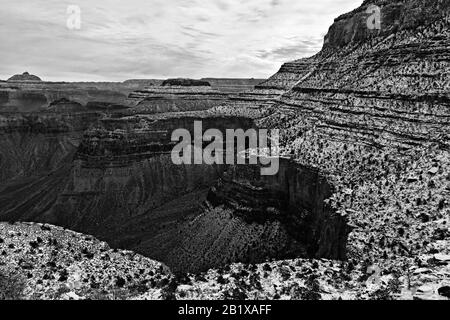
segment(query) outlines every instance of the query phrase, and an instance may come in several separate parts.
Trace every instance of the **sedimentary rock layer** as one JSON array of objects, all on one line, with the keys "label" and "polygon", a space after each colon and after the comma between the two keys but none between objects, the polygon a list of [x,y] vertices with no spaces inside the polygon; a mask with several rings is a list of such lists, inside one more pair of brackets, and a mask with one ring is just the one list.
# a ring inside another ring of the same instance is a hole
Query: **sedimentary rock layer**
[{"label": "sedimentary rock layer", "polygon": [[288,158],[281,158],[277,174],[272,176],[260,176],[260,166],[244,165],[230,167],[223,175],[216,186],[210,192],[208,200],[215,204],[223,204],[233,209],[235,213],[249,223],[274,220],[283,221],[289,234],[301,247],[300,251],[287,253],[287,256],[292,255],[302,256],[304,249],[309,257],[318,257],[334,259],[345,259],[346,253],[346,239],[350,230],[347,226],[345,219],[324,202],[333,194],[333,188],[322,174],[315,168],[300,165]]},{"label": "sedimentary rock layer", "polygon": [[152,114],[154,113],[177,112],[183,111],[206,110],[225,102],[228,98],[228,94],[212,89],[208,86],[167,86],[163,87],[152,87],[131,93],[129,97],[131,101],[134,101],[134,105],[132,112],[141,114],[146,113]]}]

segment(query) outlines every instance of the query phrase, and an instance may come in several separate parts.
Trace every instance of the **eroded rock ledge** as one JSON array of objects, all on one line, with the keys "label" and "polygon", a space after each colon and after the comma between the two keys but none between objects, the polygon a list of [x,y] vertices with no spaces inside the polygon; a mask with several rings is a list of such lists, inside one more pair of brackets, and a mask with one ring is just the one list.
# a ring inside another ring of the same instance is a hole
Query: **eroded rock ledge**
[{"label": "eroded rock ledge", "polygon": [[[208,196],[208,200],[215,205],[223,204],[233,209],[235,213],[249,223],[259,223],[269,220],[278,220],[283,222],[292,238],[301,243],[308,257],[336,259],[345,259],[347,236],[350,231],[345,218],[336,213],[325,201],[330,198],[333,192],[333,187],[317,168],[309,167],[299,164],[288,158],[280,158],[280,171],[275,176],[260,176],[260,166],[252,165],[232,166],[225,171],[216,186],[212,188]],[[297,254],[301,256],[300,250]]]},{"label": "eroded rock ledge", "polygon": [[133,106],[132,113],[143,114],[149,114],[171,112],[176,112],[202,110],[206,110],[225,102],[228,98],[228,94],[211,88],[210,86],[168,86],[150,87],[143,90],[135,91],[128,96]]}]

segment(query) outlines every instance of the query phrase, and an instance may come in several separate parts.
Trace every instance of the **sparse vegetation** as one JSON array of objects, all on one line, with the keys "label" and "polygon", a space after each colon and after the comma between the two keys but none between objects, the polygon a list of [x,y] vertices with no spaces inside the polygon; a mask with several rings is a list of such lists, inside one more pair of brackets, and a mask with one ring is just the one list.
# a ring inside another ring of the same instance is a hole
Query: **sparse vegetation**
[{"label": "sparse vegetation", "polygon": [[6,269],[0,268],[0,300],[18,300],[23,299],[23,292],[25,288],[26,281],[24,276],[16,272],[11,271]]}]

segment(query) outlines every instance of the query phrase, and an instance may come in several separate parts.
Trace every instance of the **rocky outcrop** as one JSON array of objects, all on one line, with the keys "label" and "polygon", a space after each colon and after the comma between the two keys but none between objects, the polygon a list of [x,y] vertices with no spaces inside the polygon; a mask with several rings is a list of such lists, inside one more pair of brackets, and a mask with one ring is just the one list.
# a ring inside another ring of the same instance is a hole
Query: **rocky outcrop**
[{"label": "rocky outcrop", "polygon": [[24,72],[23,74],[18,74],[11,77],[6,81],[12,82],[15,81],[42,81],[40,78],[34,75],[29,74],[28,72]]},{"label": "rocky outcrop", "polygon": [[[383,27],[379,33],[374,33],[369,37],[365,20],[367,3],[357,10],[338,19],[330,29],[323,51],[314,57],[314,67],[305,75],[305,71],[296,72],[301,79],[287,92],[281,98],[277,108],[284,117],[291,117],[286,126],[303,132],[310,128],[325,135],[376,145],[412,146],[429,142],[436,142],[448,147],[449,117],[448,109],[449,103],[448,89],[450,82],[444,71],[450,66],[448,4],[438,1],[424,1],[385,3],[380,1]],[[417,8],[427,7],[430,13],[421,18],[416,14]],[[355,35],[350,39],[345,38],[343,31]],[[285,72],[281,72],[273,78],[283,77]],[[339,44],[333,39],[343,39]],[[399,12],[397,17],[392,11]],[[412,18],[406,23],[406,17]]]},{"label": "rocky outcrop", "polygon": [[[413,84],[422,88],[422,84],[413,83],[420,77],[424,87],[428,87],[434,81],[444,81],[439,84],[440,90],[449,86],[448,80],[435,70],[444,70],[448,59],[448,32],[449,4],[444,1],[396,1],[392,2],[380,0],[381,1],[365,1],[361,7],[336,19],[325,38],[323,50],[315,56],[285,63],[276,74],[255,87],[258,96],[267,95],[268,100],[273,100],[296,86],[308,89],[328,88],[326,82],[334,89],[343,83],[343,79],[347,79],[365,90],[373,83],[374,87],[369,91],[389,90],[402,78],[397,88],[404,88]],[[368,21],[373,13],[370,7],[376,5],[380,8],[381,29],[368,28]],[[386,70],[378,70],[369,78],[364,76],[376,70],[380,66]],[[381,82],[390,84],[389,88],[379,88]],[[411,66],[409,71],[404,72],[404,62]],[[255,93],[247,93],[244,97],[255,97]],[[365,83],[359,83],[361,77],[365,77]],[[431,66],[426,61],[435,61]],[[420,67],[413,64],[423,63]],[[427,96],[418,99],[427,100]],[[388,80],[383,77],[389,74]],[[321,92],[310,92],[315,95]],[[430,100],[435,101],[433,95]],[[378,76],[380,81],[375,81]]]},{"label": "rocky outcrop", "polygon": [[[226,105],[222,110],[235,114],[246,112],[254,114],[255,124],[260,127],[281,129],[282,150],[287,154],[292,154],[300,166],[318,168],[335,192],[325,201],[334,211],[347,218],[354,229],[349,237],[347,257],[352,265],[358,265],[364,259],[386,271],[394,269],[403,274],[402,265],[412,266],[419,273],[424,268],[437,279],[442,279],[445,274],[435,268],[430,256],[434,251],[446,256],[448,244],[448,207],[449,133],[449,81],[450,25],[448,1],[385,1],[365,2],[362,7],[337,19],[327,35],[323,50],[315,56],[285,64],[276,75],[258,86],[255,90],[279,90],[280,95],[268,103],[262,104],[255,99],[243,108],[235,107],[244,103]],[[219,202],[240,209],[276,207],[272,191],[268,186],[232,179],[216,190]],[[381,11],[381,30],[372,30],[367,28],[368,6],[373,3],[379,6]],[[417,286],[432,296],[436,296],[439,283],[417,276]],[[239,174],[245,176],[246,168],[238,168]],[[253,112],[251,105],[260,112]]]},{"label": "rocky outcrop", "polygon": [[347,236],[350,230],[346,223],[345,218],[334,212],[332,208],[324,202],[334,194],[332,187],[323,175],[317,169],[300,165],[287,158],[281,158],[279,172],[274,176],[260,176],[260,166],[251,166],[247,165],[235,166],[227,170],[207,198],[215,205],[223,204],[233,209],[235,213],[249,223],[257,222],[261,223],[268,220],[282,220],[293,239],[302,244],[301,250],[286,255],[300,256],[306,252],[308,257],[317,257],[335,259],[345,259]]},{"label": "rocky outcrop", "polygon": [[[444,23],[444,19],[448,18],[448,12],[450,8],[448,1],[434,0],[417,0],[413,1],[399,0],[395,1],[377,0],[365,0],[361,6],[351,12],[342,15],[336,19],[330,28],[325,38],[324,49],[333,49],[345,47],[350,44],[354,44],[372,41],[377,38],[382,39],[395,34],[403,34],[420,30],[437,21]],[[368,18],[375,13],[372,6],[378,6],[380,9],[380,28],[368,28]]]},{"label": "rocky outcrop", "polygon": [[[323,50],[312,58],[300,60],[312,66],[297,72],[296,82],[269,108],[268,115],[256,121],[258,126],[279,128],[282,132],[281,141],[286,152],[294,154],[297,161],[307,166],[319,167],[336,190],[328,202],[336,210],[347,217],[354,228],[348,240],[348,256],[353,263],[359,263],[364,258],[384,270],[405,264],[418,269],[433,264],[418,262],[417,258],[435,252],[447,252],[448,230],[440,231],[448,213],[448,184],[450,127],[449,94],[450,81],[447,71],[450,67],[450,26],[448,1],[366,1],[363,6],[337,19],[327,35]],[[369,15],[366,11],[370,2],[379,5],[381,12],[381,30],[369,30],[366,23]],[[283,69],[272,79],[295,78]],[[424,279],[432,289],[439,284]]]}]

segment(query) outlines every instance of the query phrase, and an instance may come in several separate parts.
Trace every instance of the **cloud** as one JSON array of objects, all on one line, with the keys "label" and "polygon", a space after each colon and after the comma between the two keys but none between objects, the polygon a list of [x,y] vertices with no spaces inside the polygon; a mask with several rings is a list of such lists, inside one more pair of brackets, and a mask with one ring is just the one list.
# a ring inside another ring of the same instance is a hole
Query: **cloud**
[{"label": "cloud", "polygon": [[[267,77],[276,72],[283,62],[314,54],[320,49],[324,35],[335,17],[360,5],[361,0],[212,0],[124,0],[73,0],[69,2],[57,0],[0,0],[1,7],[0,16],[0,78],[7,78],[12,75],[27,70],[47,80],[124,80],[129,78],[202,77]],[[69,30],[66,26],[68,5],[78,5],[81,9],[81,30]]]}]

